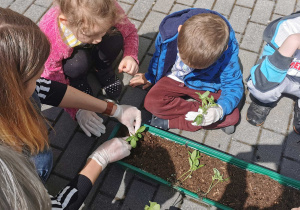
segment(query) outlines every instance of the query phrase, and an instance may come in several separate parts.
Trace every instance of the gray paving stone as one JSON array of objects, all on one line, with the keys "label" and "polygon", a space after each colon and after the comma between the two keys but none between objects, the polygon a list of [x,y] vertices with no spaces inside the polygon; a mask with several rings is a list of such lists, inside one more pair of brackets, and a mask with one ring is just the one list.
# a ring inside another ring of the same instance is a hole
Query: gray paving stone
[{"label": "gray paving stone", "polygon": [[95,141],[96,140],[92,137],[88,137],[84,134],[77,132],[68,146],[54,169],[54,172],[63,176],[67,177],[71,179],[75,177],[77,174],[82,168],[84,164]]},{"label": "gray paving stone", "polygon": [[201,203],[195,200],[185,198],[183,203],[181,207],[181,209],[188,210],[204,210],[209,209],[210,206],[204,203]]},{"label": "gray paving stone", "polygon": [[282,15],[274,14],[273,13],[271,20],[272,21],[277,19],[283,17]]},{"label": "gray paving stone", "polygon": [[244,142],[250,145],[255,145],[257,141],[257,139],[260,129],[260,127],[257,127],[250,124],[246,119],[246,114],[249,107],[249,104],[245,104],[242,110],[241,111],[241,120],[240,124],[236,126],[236,130],[234,134],[233,133],[233,138],[240,141]]},{"label": "gray paving stone", "polygon": [[176,0],[176,3],[185,4],[183,5],[192,6],[194,1],[194,0]]},{"label": "gray paving stone", "polygon": [[24,17],[25,16],[29,18],[36,23],[38,22],[45,12],[46,12],[47,8],[41,6],[35,5],[34,4],[30,6],[28,10],[24,13]]},{"label": "gray paving stone", "polygon": [[26,10],[33,2],[33,0],[17,0],[15,1],[11,4],[9,8],[14,11],[19,12],[17,13],[23,14]]},{"label": "gray paving stone", "polygon": [[209,9],[211,10],[213,5],[215,1],[216,0],[197,0],[194,5],[195,8],[202,8]]},{"label": "gray paving stone", "polygon": [[146,55],[140,66],[140,70],[139,71],[140,73],[144,73],[148,72],[148,68],[150,63],[150,61],[152,57],[153,56]]},{"label": "gray paving stone", "polygon": [[151,46],[148,52],[149,54],[153,55],[155,52],[155,41],[154,41]]},{"label": "gray paving stone", "polygon": [[177,200],[178,201],[179,201],[183,199],[183,196],[179,192],[172,188],[165,185],[160,185],[157,191],[153,200],[153,202],[156,202],[161,205],[161,209],[169,209],[170,206],[173,206],[178,207],[178,205],[175,205]]},{"label": "gray paving stone", "polygon": [[108,174],[103,181],[103,182],[100,188],[100,192],[104,192],[108,195],[112,197],[116,197],[119,199],[121,199],[125,197],[125,189],[129,187],[129,183],[132,181],[133,175],[132,173],[126,173],[125,169],[123,169],[120,165],[116,164],[112,164],[109,169]]},{"label": "gray paving stone", "polygon": [[166,15],[153,11],[150,12],[150,13],[139,30],[138,33],[138,34],[146,37],[151,39],[155,38],[157,33],[159,29],[159,26],[162,20]]},{"label": "gray paving stone", "polygon": [[251,162],[253,156],[254,150],[254,148],[253,147],[243,143],[236,141],[233,140],[230,145],[229,152],[232,155],[238,158],[246,161]]},{"label": "gray paving stone", "polygon": [[234,0],[217,0],[215,6],[214,4],[213,10],[214,10],[224,15],[227,15],[227,17],[230,13],[234,4]]},{"label": "gray paving stone", "polygon": [[182,130],[180,130],[179,135],[191,140],[201,143],[203,143],[204,137],[205,139],[205,135],[207,131],[208,130],[204,130],[202,129],[195,132],[191,132]]},{"label": "gray paving stone", "polygon": [[148,48],[149,48],[150,44],[151,44],[152,40],[146,38],[140,37],[139,38],[139,48],[138,59],[141,60],[146,53]]},{"label": "gray paving stone", "polygon": [[240,48],[239,55],[239,56],[242,66],[241,66],[243,74],[243,81],[245,81],[247,80],[245,79],[249,77],[251,68],[255,65],[258,58],[258,54],[256,53],[251,52],[241,49]]},{"label": "gray paving stone", "polygon": [[135,3],[136,0],[120,0],[117,2],[123,2],[131,4]]},{"label": "gray paving stone", "polygon": [[236,3],[237,4],[243,6],[250,7],[251,9],[254,5],[255,0],[237,0]]},{"label": "gray paving stone", "polygon": [[275,10],[274,12],[278,14],[284,15],[288,15],[292,13],[294,11],[294,7],[296,2],[296,0],[277,0]]},{"label": "gray paving stone", "polygon": [[51,148],[51,149],[53,153],[53,166],[55,167],[57,160],[62,153],[62,151],[58,149],[54,148]]},{"label": "gray paving stone", "polygon": [[0,0],[0,4],[2,8],[6,8],[11,5],[11,3],[15,0]]},{"label": "gray paving stone", "polygon": [[283,147],[283,145],[285,137],[284,135],[278,134],[267,130],[263,130],[261,134],[260,139],[258,146],[256,155],[255,160],[256,163],[263,166],[274,170],[278,170],[279,162]]},{"label": "gray paving stone", "polygon": [[250,22],[247,27],[244,37],[240,46],[242,48],[250,50],[255,52],[259,52],[261,44],[262,44],[262,37],[265,26]]},{"label": "gray paving stone", "polygon": [[300,140],[299,135],[294,132],[291,132],[286,138],[286,147],[284,152],[284,156],[287,157],[291,158],[297,161],[300,161]]},{"label": "gray paving stone", "polygon": [[51,105],[44,105],[43,103],[42,108],[42,113],[44,117],[52,121],[55,121],[59,115],[63,110],[62,108],[50,106]]},{"label": "gray paving stone", "polygon": [[264,124],[263,125],[264,128],[267,128],[274,131],[279,132],[283,134],[286,134],[288,128],[289,118],[293,108],[293,100],[289,98],[285,97],[284,97],[278,102],[277,106],[272,109],[269,114]]},{"label": "gray paving stone", "polygon": [[243,36],[244,35],[238,34],[240,33],[235,33],[235,36],[238,43],[240,43]]},{"label": "gray paving stone", "polygon": [[270,19],[271,14],[273,10],[274,4],[276,4],[272,1],[266,0],[258,0],[256,3],[254,10],[251,17],[251,21],[263,24],[268,24],[268,22]]},{"label": "gray paving stone", "polygon": [[54,128],[55,129],[50,132],[49,137],[50,143],[56,147],[63,149],[64,149],[67,143],[69,142],[70,138],[73,134],[78,124],[73,120],[71,118],[68,113],[64,112],[63,113],[58,121],[55,125]]},{"label": "gray paving stone", "polygon": [[164,13],[168,14],[175,0],[157,0],[153,8],[151,9],[153,10]]},{"label": "gray paving stone", "polygon": [[129,14],[128,13],[131,8],[133,6],[125,3],[119,2],[119,4],[125,12],[125,14]]},{"label": "gray paving stone", "polygon": [[152,186],[138,180],[134,179],[132,185],[131,185],[126,197],[126,198],[123,204],[122,209],[144,209],[145,205],[149,204],[149,201],[151,201],[154,195],[154,193],[156,190],[156,188]]},{"label": "gray paving stone", "polygon": [[134,5],[128,16],[129,17],[138,20],[142,21],[145,18],[153,4],[154,0],[137,0],[137,1]]},{"label": "gray paving stone", "polygon": [[53,174],[51,174],[45,185],[47,190],[50,195],[54,196],[70,182],[69,180],[63,178]]},{"label": "gray paving stone", "polygon": [[106,210],[119,210],[121,207],[121,202],[119,201],[117,201],[113,203],[113,198],[102,194],[98,193],[96,197],[93,202],[92,206],[89,208],[86,209],[97,210],[101,209]]},{"label": "gray paving stone", "polygon": [[174,5],[170,13],[170,14],[178,11],[190,8],[189,6],[178,4],[174,4]]},{"label": "gray paving stone", "polygon": [[281,172],[279,172],[283,175],[293,178],[297,180],[300,180],[300,163],[295,161],[290,160],[285,158],[283,158],[281,166]]},{"label": "gray paving stone", "polygon": [[36,0],[34,3],[34,4],[42,6],[47,8],[50,7],[53,1],[49,0]]},{"label": "gray paving stone", "polygon": [[212,147],[218,150],[220,150],[226,152],[228,147],[231,136],[224,133],[221,129],[216,129],[218,130],[212,130],[208,131],[207,135],[205,139],[204,144]]},{"label": "gray paving stone", "polygon": [[229,21],[233,28],[235,32],[243,33],[245,30],[247,22],[250,17],[251,11],[251,9],[243,7],[238,6],[234,6],[232,13],[230,17]]},{"label": "gray paving stone", "polygon": [[146,97],[147,91],[142,89],[138,87],[132,88],[133,87],[128,87],[128,88],[121,100],[120,103],[121,104],[131,105],[139,108],[140,107],[143,105],[143,102],[145,95]]},{"label": "gray paving stone", "polygon": [[136,20],[130,19],[131,23],[133,23],[134,24],[136,29],[140,29],[139,28],[142,23],[141,22]]}]

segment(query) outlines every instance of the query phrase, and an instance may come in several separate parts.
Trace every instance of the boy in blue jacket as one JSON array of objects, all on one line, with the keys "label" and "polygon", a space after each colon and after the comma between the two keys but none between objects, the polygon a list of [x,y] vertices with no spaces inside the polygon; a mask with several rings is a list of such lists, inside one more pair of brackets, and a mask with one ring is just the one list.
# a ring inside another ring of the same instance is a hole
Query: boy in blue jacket
[{"label": "boy in blue jacket", "polygon": [[[146,96],[144,104],[145,108],[153,114],[150,125],[166,130],[170,128],[175,128],[190,131],[195,131],[203,128],[207,129],[224,128],[226,133],[234,133],[234,125],[239,121],[239,110],[236,108],[242,97],[244,90],[242,80],[242,75],[238,60],[238,44],[235,38],[235,33],[226,19],[218,13],[210,10],[195,8],[191,8],[168,15],[161,23],[155,45],[156,49],[146,74],[139,73],[130,81],[130,85],[134,87],[143,84],[144,89],[154,84]],[[199,109],[200,101],[199,97],[195,92],[203,93],[209,90],[216,100],[217,106],[208,109],[204,116],[203,121],[199,126],[193,122],[198,114],[202,114],[202,110]],[[187,101],[184,97],[192,97],[197,101]]]},{"label": "boy in blue jacket", "polygon": [[283,92],[297,97],[294,108],[294,118],[293,125],[294,131],[298,134],[300,134],[300,107],[299,109],[300,88],[300,13],[296,13],[291,15],[280,18],[270,23],[265,30],[263,37],[267,43],[257,64],[252,67],[250,77],[247,83],[247,85],[252,97],[252,102],[247,112],[247,118],[248,122],[256,126],[263,124],[270,111],[276,104]]}]

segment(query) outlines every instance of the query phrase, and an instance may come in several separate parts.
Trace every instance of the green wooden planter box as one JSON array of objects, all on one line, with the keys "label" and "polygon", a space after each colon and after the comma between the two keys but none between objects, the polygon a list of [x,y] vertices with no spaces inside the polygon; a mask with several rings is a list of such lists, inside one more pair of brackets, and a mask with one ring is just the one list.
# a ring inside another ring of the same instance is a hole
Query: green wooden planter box
[{"label": "green wooden planter box", "polygon": [[[201,152],[212,157],[217,158],[223,161],[231,164],[243,169],[256,173],[262,174],[267,176],[283,185],[289,186],[300,190],[300,181],[284,176],[275,172],[259,166],[247,162],[234,157],[201,144],[195,142],[165,131],[156,128],[145,124],[149,132],[153,134],[172,141],[177,143],[181,145],[186,145],[193,149],[199,150]],[[136,167],[121,161],[117,162],[124,167],[129,169],[137,173],[141,174],[145,176],[153,179],[160,183],[170,186],[176,189],[197,200],[201,199],[205,203],[226,210],[231,208],[219,203],[206,198],[200,198],[197,194],[180,187],[174,186],[170,183],[163,179],[147,172]],[[114,129],[111,134],[109,138],[110,139],[114,137],[122,124],[118,124]]]}]

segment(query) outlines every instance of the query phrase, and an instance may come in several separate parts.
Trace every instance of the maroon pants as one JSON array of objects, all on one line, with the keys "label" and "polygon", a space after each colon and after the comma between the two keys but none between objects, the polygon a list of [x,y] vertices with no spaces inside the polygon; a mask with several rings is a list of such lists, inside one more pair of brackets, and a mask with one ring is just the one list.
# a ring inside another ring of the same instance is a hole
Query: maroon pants
[{"label": "maroon pants", "polygon": [[[198,96],[195,92],[203,93],[206,91],[200,91],[188,88],[183,83],[179,82],[167,77],[163,77],[151,88],[145,99],[144,105],[147,110],[156,116],[160,118],[169,120],[169,128],[174,128],[189,131],[196,131],[200,129],[212,129],[226,127],[231,125],[235,125],[239,119],[239,112],[238,108],[234,109],[232,113],[228,115],[224,116],[222,120],[208,126],[193,126],[191,121],[185,121],[185,115],[190,111],[197,111],[199,107],[201,101]],[[215,99],[219,98],[221,94],[221,90],[216,93],[211,93]],[[183,97],[188,96],[197,100],[198,101],[186,101]]]}]

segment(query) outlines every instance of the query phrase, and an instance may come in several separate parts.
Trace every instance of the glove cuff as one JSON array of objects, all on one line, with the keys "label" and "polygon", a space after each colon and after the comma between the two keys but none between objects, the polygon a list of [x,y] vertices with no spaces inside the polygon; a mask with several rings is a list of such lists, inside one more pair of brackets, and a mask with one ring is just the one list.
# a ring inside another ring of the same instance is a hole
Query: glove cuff
[{"label": "glove cuff", "polygon": [[122,110],[120,106],[116,104],[117,108],[115,111],[115,113],[110,117],[118,118],[121,113]]},{"label": "glove cuff", "polygon": [[109,162],[109,158],[105,150],[101,150],[101,151],[96,153],[92,153],[88,158],[95,160],[102,168],[103,171],[104,169],[107,165]]}]

